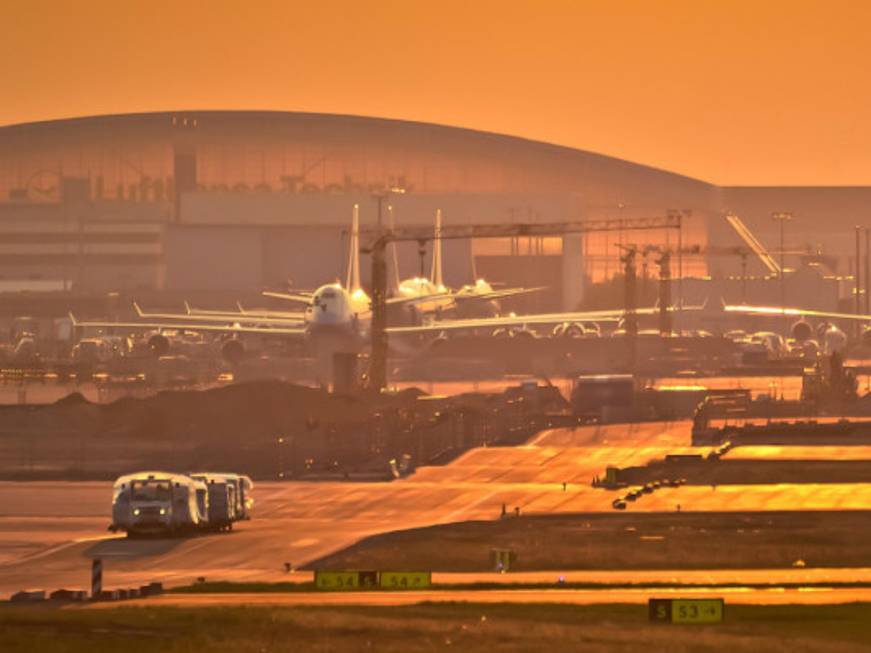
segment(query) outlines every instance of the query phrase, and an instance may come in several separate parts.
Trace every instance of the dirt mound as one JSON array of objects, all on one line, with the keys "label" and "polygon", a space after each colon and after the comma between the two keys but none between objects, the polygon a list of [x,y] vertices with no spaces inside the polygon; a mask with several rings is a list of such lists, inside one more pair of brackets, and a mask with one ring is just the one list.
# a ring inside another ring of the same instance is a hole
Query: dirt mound
[{"label": "dirt mound", "polygon": [[82,404],[91,404],[81,392],[74,392],[60,399],[53,404],[56,406],[76,406]]},{"label": "dirt mound", "polygon": [[[139,468],[159,467],[171,471],[211,467],[232,469],[262,477],[283,478],[326,473],[346,477],[351,474],[396,474],[389,461],[413,459],[412,465],[443,462],[481,441],[486,418],[495,432],[522,438],[525,432],[514,423],[527,418],[520,403],[506,395],[474,395],[419,401],[425,393],[416,388],[381,395],[339,396],[318,389],[277,381],[257,381],[233,384],[203,391],[167,391],[145,398],[123,398],[109,404],[91,404],[76,394],[48,406],[0,406],[0,477],[59,478],[69,471],[69,477],[105,477]],[[512,421],[511,429],[495,423],[495,419]]]}]

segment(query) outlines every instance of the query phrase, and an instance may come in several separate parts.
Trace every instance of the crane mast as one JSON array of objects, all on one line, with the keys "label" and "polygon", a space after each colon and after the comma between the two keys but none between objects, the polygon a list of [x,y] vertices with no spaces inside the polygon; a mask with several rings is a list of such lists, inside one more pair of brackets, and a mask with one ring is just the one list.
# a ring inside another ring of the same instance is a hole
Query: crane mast
[{"label": "crane mast", "polygon": [[[368,384],[371,390],[379,392],[386,387],[388,346],[387,325],[387,277],[385,251],[388,243],[411,241],[422,243],[437,238],[433,230],[423,227],[388,228],[365,231],[369,243],[361,251],[371,254],[372,278],[371,306],[372,312],[371,343]],[[681,214],[669,214],[665,216],[574,221],[498,224],[441,225],[437,236],[442,239],[498,238],[511,237],[541,237],[613,231],[635,231],[669,229],[682,230]],[[632,256],[632,270],[634,279],[634,256]],[[634,315],[634,299],[630,313]],[[637,322],[634,331],[637,335]]]}]

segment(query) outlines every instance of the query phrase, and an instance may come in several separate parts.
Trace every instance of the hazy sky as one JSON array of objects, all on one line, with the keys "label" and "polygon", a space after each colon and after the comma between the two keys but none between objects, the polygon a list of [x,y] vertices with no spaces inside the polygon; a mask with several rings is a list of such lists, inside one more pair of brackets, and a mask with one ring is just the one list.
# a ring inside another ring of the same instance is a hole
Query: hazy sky
[{"label": "hazy sky", "polygon": [[569,2],[552,0],[452,1],[268,1],[0,0],[0,124],[95,114],[176,109],[273,109],[383,116],[456,125],[538,139],[617,156],[723,184],[871,184],[871,1],[727,0]]}]

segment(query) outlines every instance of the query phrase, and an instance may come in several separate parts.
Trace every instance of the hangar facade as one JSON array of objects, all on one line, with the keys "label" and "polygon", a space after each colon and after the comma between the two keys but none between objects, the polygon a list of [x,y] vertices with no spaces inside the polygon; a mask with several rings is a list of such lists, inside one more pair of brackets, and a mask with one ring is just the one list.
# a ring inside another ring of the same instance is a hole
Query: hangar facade
[{"label": "hangar facade", "polygon": [[[683,272],[686,277],[729,276],[740,272],[739,260],[706,255],[709,244],[741,244],[722,217],[734,210],[770,249],[777,247],[778,226],[770,220],[771,211],[793,212],[785,250],[820,250],[835,257],[834,274],[843,276],[853,271],[853,226],[870,223],[871,188],[727,188],[599,154],[485,132],[413,122],[337,115],[272,112],[189,111],[92,117],[0,127],[0,288],[52,288],[85,292],[156,290],[186,292],[254,292],[266,286],[310,287],[342,276],[352,206],[358,203],[364,224],[375,224],[377,209],[372,195],[397,186],[406,192],[388,200],[398,224],[429,224],[439,208],[445,223],[544,221],[653,216],[679,210],[684,216],[683,244],[702,253],[682,257]],[[672,233],[599,234],[562,240],[453,242],[445,245],[446,280],[454,286],[469,281],[474,271],[498,282],[551,286],[534,308],[573,308],[583,296],[583,280],[600,281],[620,272],[618,244],[676,244]],[[402,276],[413,276],[424,265],[415,246],[399,252]],[[749,272],[763,272],[757,261]]]}]

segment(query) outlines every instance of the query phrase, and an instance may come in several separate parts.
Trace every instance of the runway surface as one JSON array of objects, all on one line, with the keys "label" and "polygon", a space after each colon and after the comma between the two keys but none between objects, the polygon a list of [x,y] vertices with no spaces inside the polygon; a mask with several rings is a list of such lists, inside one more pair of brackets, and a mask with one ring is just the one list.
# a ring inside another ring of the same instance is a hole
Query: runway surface
[{"label": "runway surface", "polygon": [[[690,448],[690,422],[675,422],[547,430],[522,447],[473,449],[447,466],[422,468],[409,478],[391,483],[297,482],[256,484],[254,520],[240,524],[235,532],[172,540],[131,540],[106,534],[110,513],[111,483],[0,482],[0,599],[22,588],[87,588],[92,557],[104,558],[106,588],[133,586],[156,580],[179,585],[203,576],[209,580],[284,581],[284,562],[299,566],[375,533],[462,520],[498,518],[502,505],[529,513],[609,511],[616,493],[590,487],[591,478],[603,475],[606,465],[627,466]],[[632,504],[628,511],[706,511],[867,509],[871,504],[871,484],[832,484],[664,487]],[[840,447],[827,452],[837,458]]]},{"label": "runway surface", "polygon": [[681,589],[648,590],[620,589],[592,590],[444,590],[400,592],[306,593],[270,594],[173,594],[118,603],[102,602],[69,607],[76,609],[100,609],[136,605],[190,607],[202,607],[232,605],[260,606],[363,605],[387,606],[406,605],[428,602],[509,603],[554,603],[583,605],[602,604],[646,604],[650,598],[723,598],[727,604],[772,605],[815,604],[838,604],[871,601],[871,589],[785,589],[763,590],[745,588],[725,589]]}]

